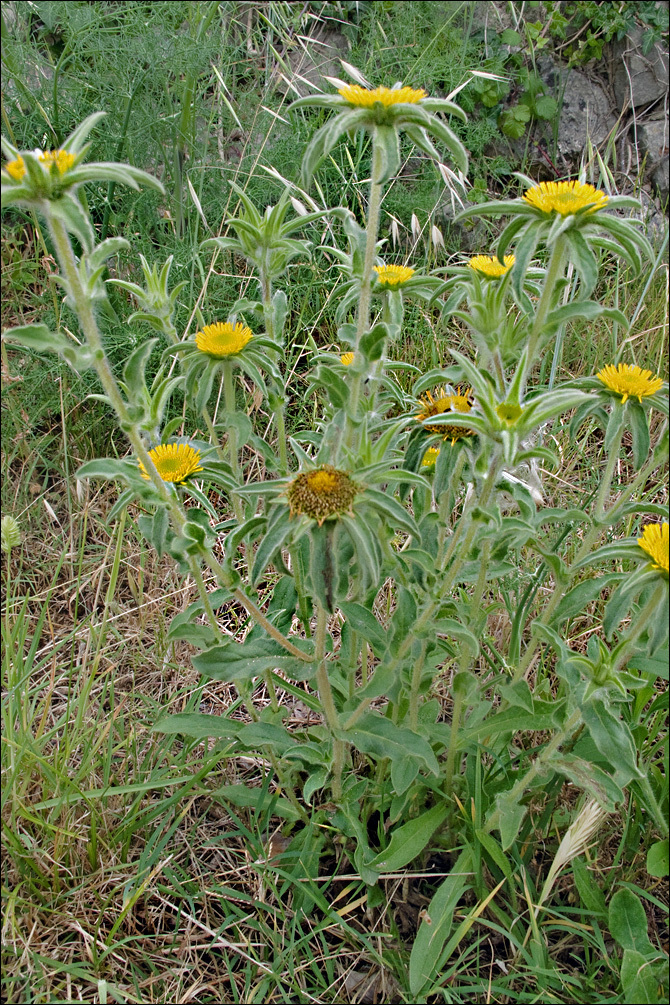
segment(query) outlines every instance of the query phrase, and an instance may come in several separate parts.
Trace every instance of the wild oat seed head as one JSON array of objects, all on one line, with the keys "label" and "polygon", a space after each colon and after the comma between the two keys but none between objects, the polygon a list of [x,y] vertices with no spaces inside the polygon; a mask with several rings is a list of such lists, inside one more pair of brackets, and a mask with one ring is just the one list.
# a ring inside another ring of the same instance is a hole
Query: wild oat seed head
[{"label": "wild oat seed head", "polygon": [[[173,443],[171,444],[161,444],[150,450],[149,454],[159,474],[163,481],[178,484],[182,483],[189,477],[199,471],[203,470],[200,464],[201,456],[200,451],[185,443]],[[140,460],[139,465],[143,478],[150,478]]]},{"label": "wild oat seed head", "polygon": [[400,103],[415,104],[427,96],[427,92],[421,89],[417,90],[407,87],[392,89],[382,86],[372,89],[367,89],[357,85],[347,85],[337,91],[351,106],[362,108],[371,108],[379,101],[385,108]]},{"label": "wild oat seed head", "polygon": [[219,322],[203,327],[202,331],[195,332],[195,340],[197,348],[204,353],[214,358],[223,359],[241,352],[253,337],[251,330],[239,322],[234,326],[228,322]]},{"label": "wild oat seed head", "polygon": [[383,266],[374,266],[374,270],[377,274],[377,278],[380,285],[392,287],[396,287],[408,281],[416,271],[410,267],[395,265],[385,265]]},{"label": "wild oat seed head", "polygon": [[346,366],[350,365],[354,362],[355,354],[352,352],[348,352],[341,354],[340,359],[342,364]]},{"label": "wild oat seed head", "polygon": [[608,389],[622,396],[622,403],[626,402],[629,397],[636,397],[641,401],[642,397],[654,395],[663,385],[663,381],[649,370],[643,370],[637,365],[619,364],[615,366],[610,364],[598,372],[597,376]]},{"label": "wild oat seed head", "polygon": [[442,388],[435,398],[429,391],[421,400],[423,407],[420,413],[416,417],[417,421],[423,424],[425,429],[442,436],[446,440],[450,439],[453,443],[460,438],[474,435],[472,430],[460,426],[440,425],[431,425],[428,420],[438,415],[442,415],[451,411],[465,414],[471,411],[473,400],[470,388],[466,388],[461,392],[460,387],[457,394],[450,395]]},{"label": "wild oat seed head", "polygon": [[669,559],[669,525],[666,521],[661,524],[648,524],[644,526],[641,538],[637,539],[638,545],[653,559],[652,568],[662,572],[667,576],[670,572]]},{"label": "wild oat seed head", "polygon": [[23,178],[26,172],[25,164],[23,158],[19,155],[16,159],[9,162],[5,165],[5,169],[12,179],[18,182]]},{"label": "wild oat seed head", "polygon": [[52,165],[55,165],[60,175],[64,174],[72,167],[76,159],[75,155],[63,149],[42,152],[39,156],[39,160],[50,169]]},{"label": "wild oat seed head", "polygon": [[496,257],[492,257],[483,255],[476,255],[468,262],[468,266],[475,271],[491,278],[498,278],[507,274],[514,264],[515,260],[515,255],[508,255],[504,256],[504,266]]},{"label": "wild oat seed head", "polygon": [[548,215],[555,212],[562,216],[568,216],[588,207],[589,214],[602,209],[607,205],[609,196],[589,184],[585,184],[575,181],[569,182],[543,182],[536,186],[527,190],[523,196],[524,200],[537,209]]},{"label": "wild oat seed head", "polygon": [[18,546],[21,542],[21,534],[18,522],[12,515],[4,515],[0,522],[0,543],[1,551],[9,554],[13,548]]},{"label": "wild oat seed head", "polygon": [[354,499],[361,488],[351,480],[348,474],[329,465],[324,466],[311,472],[303,472],[297,475],[288,486],[287,493],[291,514],[305,515],[317,521],[319,526],[327,519],[350,511]]}]

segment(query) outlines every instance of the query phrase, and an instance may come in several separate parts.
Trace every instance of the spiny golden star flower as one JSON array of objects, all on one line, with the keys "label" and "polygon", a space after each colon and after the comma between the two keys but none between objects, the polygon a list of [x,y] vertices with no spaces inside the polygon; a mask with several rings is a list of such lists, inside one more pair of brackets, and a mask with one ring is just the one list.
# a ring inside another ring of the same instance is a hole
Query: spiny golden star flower
[{"label": "spiny golden star flower", "polygon": [[471,411],[473,400],[470,388],[463,388],[459,387],[456,394],[450,396],[443,388],[434,399],[430,391],[421,399],[423,407],[421,412],[416,417],[417,421],[423,424],[425,429],[442,436],[446,440],[451,439],[452,444],[460,438],[474,435],[472,430],[460,426],[440,425],[431,425],[429,421],[433,417],[447,413],[451,411],[465,414]]},{"label": "spiny golden star flower", "polygon": [[416,271],[410,267],[395,265],[385,265],[383,266],[374,266],[374,270],[377,274],[377,278],[380,285],[392,287],[396,287],[408,281]]},{"label": "spiny golden star flower", "polygon": [[438,456],[440,452],[440,448],[432,446],[428,448],[422,460],[422,466],[431,466],[435,464]]},{"label": "spiny golden star flower", "polygon": [[663,380],[648,370],[643,370],[637,365],[619,364],[615,366],[610,364],[598,372],[597,376],[605,385],[608,389],[622,396],[622,403],[626,402],[629,397],[636,397],[641,401],[642,397],[654,395],[663,385]]},{"label": "spiny golden star flower", "polygon": [[637,539],[638,544],[653,560],[651,567],[668,575],[670,571],[669,548],[669,525],[666,521],[661,524],[649,524],[644,526],[641,538]]},{"label": "spiny golden star flower", "polygon": [[475,271],[491,278],[498,278],[507,274],[514,264],[515,260],[515,255],[508,255],[504,256],[504,266],[496,257],[492,257],[483,255],[476,255],[468,262],[468,266]]},{"label": "spiny golden star flower", "polygon": [[72,167],[76,159],[75,155],[63,149],[42,152],[39,156],[39,160],[50,169],[52,165],[56,166],[58,173],[62,175]]},{"label": "spiny golden star flower", "polygon": [[564,217],[575,213],[588,207],[589,214],[606,207],[609,198],[606,194],[589,184],[585,184],[575,181],[569,182],[543,182],[525,192],[523,198],[529,204],[547,214],[555,212]]},{"label": "spiny golden star flower", "polygon": [[378,102],[387,107],[401,103],[416,103],[427,96],[427,92],[421,89],[417,90],[407,87],[392,89],[382,86],[370,90],[357,85],[348,85],[339,89],[338,93],[352,106],[362,108],[371,108]]},{"label": "spiny golden star flower", "polygon": [[348,474],[329,465],[324,465],[313,471],[300,473],[289,484],[287,492],[291,515],[305,515],[315,520],[320,526],[328,518],[350,511],[354,499],[361,488],[351,480]]},{"label": "spiny golden star flower", "polygon": [[340,359],[342,364],[346,366],[351,365],[354,361],[356,355],[352,352],[346,352],[340,355]]},{"label": "spiny golden star flower", "polygon": [[251,330],[238,321],[234,326],[228,322],[218,322],[204,327],[201,331],[196,332],[195,337],[197,348],[211,357],[223,359],[241,352],[253,337]]},{"label": "spiny golden star flower", "polygon": [[21,181],[26,172],[26,169],[23,157],[19,156],[16,159],[9,162],[5,165],[5,169],[10,176],[12,178],[16,181]]},{"label": "spiny golden star flower", "polygon": [[[163,481],[178,484],[182,483],[191,475],[203,469],[200,464],[201,456],[200,451],[185,443],[174,443],[170,444],[161,444],[151,449],[149,454],[159,474]],[[149,477],[143,464],[139,461],[139,466],[143,477],[148,479]]]}]

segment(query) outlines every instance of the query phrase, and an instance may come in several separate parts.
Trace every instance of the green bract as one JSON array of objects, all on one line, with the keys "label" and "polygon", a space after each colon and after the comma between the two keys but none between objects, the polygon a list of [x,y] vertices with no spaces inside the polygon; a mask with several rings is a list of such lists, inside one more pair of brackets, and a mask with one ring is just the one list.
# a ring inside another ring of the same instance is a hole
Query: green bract
[{"label": "green bract", "polygon": [[598,265],[592,249],[599,248],[620,254],[637,273],[642,270],[642,255],[652,261],[654,256],[649,242],[634,224],[639,221],[623,220],[606,210],[640,207],[639,200],[620,196],[611,197],[581,182],[536,183],[526,176],[517,175],[529,187],[522,198],[481,204],[468,208],[456,216],[456,222],[474,216],[511,216],[512,220],[504,229],[497,243],[497,258],[501,263],[509,247],[513,245],[515,261],[512,273],[515,295],[522,299],[524,279],[540,239],[551,249],[558,243],[575,267],[581,278],[583,298],[588,296],[595,286],[598,274]]},{"label": "green bract", "polygon": [[[467,153],[459,139],[438,117],[438,113],[449,113],[465,121],[466,116],[460,107],[447,99],[431,98],[409,88],[379,88],[374,91],[358,87],[344,87],[335,95],[313,95],[298,99],[289,107],[294,110],[306,107],[323,107],[340,113],[315,133],[303,156],[302,183],[307,188],[319,163],[334,147],[342,135],[363,129],[372,133],[374,144],[380,154],[378,174],[372,179],[374,183],[381,184],[389,180],[398,171],[400,164],[399,133],[404,132],[413,143],[435,160],[441,159],[431,140],[431,136],[446,146],[458,167],[464,174],[467,170]],[[394,101],[393,92],[411,100]],[[342,95],[346,92],[351,95],[351,101]]]},{"label": "green bract", "polygon": [[105,181],[128,185],[137,190],[143,185],[164,193],[163,186],[157,179],[141,170],[126,164],[114,163],[83,163],[91,144],[85,144],[86,137],[99,120],[105,116],[99,111],[90,116],[66,138],[58,151],[20,151],[2,137],[2,151],[8,162],[2,168],[2,206],[19,205],[38,206],[47,199],[51,204],[50,212],[61,220],[68,230],[80,240],[85,250],[91,250],[94,243],[94,234],[86,211],[76,196],[77,186],[90,181]]}]

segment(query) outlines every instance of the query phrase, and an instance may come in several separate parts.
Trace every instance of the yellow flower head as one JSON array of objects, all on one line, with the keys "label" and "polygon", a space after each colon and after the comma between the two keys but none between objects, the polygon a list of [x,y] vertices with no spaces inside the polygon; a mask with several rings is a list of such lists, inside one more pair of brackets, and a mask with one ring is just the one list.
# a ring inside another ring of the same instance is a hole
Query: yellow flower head
[{"label": "yellow flower head", "polygon": [[[161,444],[150,450],[149,455],[163,481],[178,484],[182,483],[191,475],[203,469],[200,465],[201,456],[200,451],[185,443],[173,443],[171,444]],[[150,478],[140,460],[139,465],[143,478]]]},{"label": "yellow flower head", "polygon": [[430,466],[434,465],[440,452],[440,448],[435,446],[429,447],[424,456],[422,462],[422,466]]},{"label": "yellow flower head", "polygon": [[439,434],[446,440],[451,439],[452,445],[457,439],[473,435],[473,431],[464,427],[447,425],[431,425],[429,419],[450,412],[467,413],[471,411],[473,400],[470,388],[463,388],[459,387],[456,394],[450,395],[442,388],[435,398],[428,391],[422,400],[422,410],[416,417],[417,421],[423,424],[426,430]]},{"label": "yellow flower head", "polygon": [[16,159],[9,162],[5,165],[5,169],[10,176],[17,182],[23,178],[26,172],[25,164],[23,158],[19,155]]},{"label": "yellow flower head", "polygon": [[415,104],[427,96],[427,92],[423,90],[416,90],[409,87],[405,87],[392,89],[382,86],[372,89],[368,89],[355,85],[347,85],[337,91],[352,107],[365,108],[371,108],[379,101],[385,108],[400,103],[408,103]]},{"label": "yellow flower head", "polygon": [[228,322],[219,322],[203,327],[202,331],[196,332],[195,337],[197,348],[206,354],[214,358],[223,359],[241,352],[253,337],[251,330],[238,321],[234,326]]},{"label": "yellow flower head", "polygon": [[665,573],[666,577],[669,573],[669,525],[666,521],[661,524],[649,524],[644,526],[641,538],[637,539],[638,545],[653,559],[652,568]]},{"label": "yellow flower head", "polygon": [[76,159],[75,155],[63,149],[42,152],[39,156],[39,160],[49,169],[54,165],[56,166],[58,173],[62,175],[68,171],[73,165]]},{"label": "yellow flower head", "polygon": [[575,181],[570,182],[544,182],[526,191],[523,196],[524,200],[534,207],[549,215],[554,212],[564,217],[575,213],[588,207],[589,214],[606,207],[609,198],[606,194],[589,184],[585,184]]},{"label": "yellow flower head", "polygon": [[380,285],[395,288],[408,281],[416,271],[410,267],[395,265],[385,265],[383,266],[374,266],[374,270],[377,274],[377,278]]},{"label": "yellow flower head", "polygon": [[291,514],[305,515],[317,521],[320,526],[328,518],[350,511],[354,499],[360,488],[351,479],[348,474],[329,465],[324,465],[313,471],[300,473],[289,484],[287,492]]},{"label": "yellow flower head", "polygon": [[622,403],[626,402],[629,397],[636,397],[641,401],[642,397],[655,394],[663,385],[662,379],[652,374],[651,370],[643,370],[639,367],[626,364],[619,364],[615,366],[610,364],[598,372],[597,376],[608,389],[622,396]]},{"label": "yellow flower head", "polygon": [[468,263],[469,267],[475,271],[491,278],[498,278],[507,274],[514,264],[515,260],[515,255],[508,255],[504,256],[504,266],[496,257],[492,257],[483,255],[476,255]]},{"label": "yellow flower head", "polygon": [[354,361],[356,355],[352,352],[348,352],[341,354],[340,359],[342,364],[346,366],[351,365]]}]

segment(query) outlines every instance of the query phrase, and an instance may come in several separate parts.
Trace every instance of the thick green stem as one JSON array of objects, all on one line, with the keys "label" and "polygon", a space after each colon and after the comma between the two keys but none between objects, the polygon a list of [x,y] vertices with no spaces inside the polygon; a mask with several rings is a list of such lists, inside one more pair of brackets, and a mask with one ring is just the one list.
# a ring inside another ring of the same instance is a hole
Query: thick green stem
[{"label": "thick green stem", "polygon": [[463,707],[463,695],[459,692],[455,692],[453,699],[452,718],[447,755],[445,766],[445,790],[448,795],[451,795],[455,763],[456,754],[458,745],[457,739],[460,728],[460,724]]},{"label": "thick green stem", "polygon": [[413,670],[410,688],[409,708],[410,726],[415,732],[418,728],[418,713],[420,689],[424,663],[425,663],[426,647],[425,641],[421,648],[421,652],[415,662]]},{"label": "thick green stem", "polygon": [[612,674],[616,674],[623,666],[630,657],[631,652],[640,636],[648,626],[652,616],[658,609],[667,588],[659,573],[659,583],[642,609],[638,612],[630,629],[615,659],[612,669]]},{"label": "thick green stem", "polygon": [[[276,340],[276,334],[274,312],[274,307],[272,301],[272,283],[265,273],[260,273],[265,330],[268,337],[274,341]],[[283,476],[288,470],[288,458],[284,407],[283,403],[273,409],[278,441],[278,450],[280,462],[280,471]],[[285,389],[281,388],[282,394]]]},{"label": "thick green stem", "polygon": [[221,460],[225,461],[225,455],[208,409],[205,405],[202,410],[202,414],[210,436],[210,440],[212,444],[216,449],[218,455]]},{"label": "thick green stem", "polygon": [[539,340],[541,336],[548,315],[554,300],[554,294],[557,283],[563,276],[567,254],[567,241],[564,235],[560,235],[555,242],[551,254],[540,299],[538,303],[532,328],[529,336],[526,366],[526,370],[522,384],[522,393],[525,388],[534,363]]},{"label": "thick green stem", "polygon": [[336,708],[328,675],[325,656],[326,646],[327,614],[321,605],[317,603],[317,620],[315,638],[315,656],[317,667],[316,677],[319,695],[328,728],[332,736],[333,748],[333,797],[337,801],[342,798],[342,772],[344,764],[345,748],[344,741],[335,738],[341,727],[338,713]]},{"label": "thick green stem", "polygon": [[[573,564],[577,565],[590,551],[601,532],[601,527],[597,525],[605,519],[605,507],[611,488],[612,480],[619,456],[619,448],[623,432],[623,425],[611,448],[595,505],[594,516],[597,524],[588,531],[576,556]],[[557,578],[554,590],[536,624],[548,624],[561,599],[570,581],[571,577],[566,580]],[[514,682],[521,680],[527,673],[541,643],[539,636],[534,635],[529,642],[523,656],[512,678]]]},{"label": "thick green stem", "polygon": [[[371,287],[379,225],[383,186],[375,180],[381,175],[383,163],[381,146],[376,142],[373,135],[373,152],[368,210],[366,228],[366,246],[357,319],[355,352],[360,353],[360,340],[370,326]],[[350,398],[350,415],[354,420],[357,414],[363,380],[365,376],[359,372],[353,379]]]},{"label": "thick green stem", "polygon": [[619,431],[609,449],[609,453],[606,464],[606,468],[601,481],[600,487],[596,501],[594,514],[596,521],[602,520],[605,513],[605,509],[611,488],[612,481],[619,458],[619,451],[624,429],[623,422],[620,427]]},{"label": "thick green stem", "polygon": [[[223,362],[224,384],[224,403],[226,411],[231,416],[235,415],[236,409],[236,402],[234,382],[234,362],[226,358]],[[227,431],[229,460],[235,481],[240,482],[241,478],[238,456],[237,431],[232,423]],[[241,500],[233,494],[233,506],[236,519],[241,523],[244,518],[244,508]]]}]

